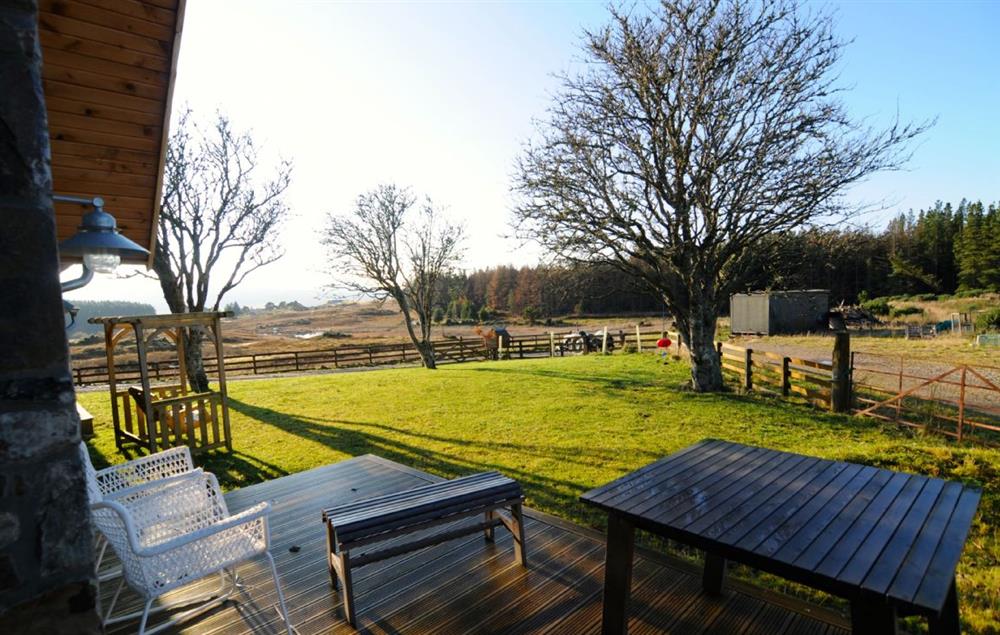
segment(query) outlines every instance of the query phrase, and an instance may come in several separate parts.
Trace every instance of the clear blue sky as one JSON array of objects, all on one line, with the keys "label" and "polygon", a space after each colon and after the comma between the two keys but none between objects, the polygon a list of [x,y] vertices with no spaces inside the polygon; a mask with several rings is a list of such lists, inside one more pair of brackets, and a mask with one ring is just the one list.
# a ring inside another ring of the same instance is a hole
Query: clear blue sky
[{"label": "clear blue sky", "polygon": [[[252,128],[269,152],[293,159],[296,171],[288,199],[297,216],[283,235],[289,253],[282,261],[251,275],[230,299],[255,305],[286,298],[314,304],[322,294],[324,255],[314,233],[328,211],[347,211],[357,195],[379,182],[394,181],[431,196],[470,227],[467,267],[532,263],[539,255],[502,239],[510,215],[509,174],[521,143],[532,135],[532,118],[542,117],[556,83],[550,75],[572,67],[583,28],[602,24],[607,16],[604,2],[436,3],[228,2],[201,0],[188,3],[175,96],[175,111],[186,103],[205,116],[217,108],[229,114],[238,127]],[[1000,199],[1000,4],[993,2],[810,3],[807,8],[833,8],[840,37],[854,40],[843,58],[841,80],[853,89],[844,96],[851,111],[876,125],[888,123],[897,113],[909,120],[939,119],[917,146],[907,172],[878,175],[851,192],[856,199],[893,202],[893,209],[868,217],[877,226],[896,211],[930,206],[937,200]],[[149,281],[100,280],[73,294],[77,298],[137,298],[164,307],[157,283]]]}]

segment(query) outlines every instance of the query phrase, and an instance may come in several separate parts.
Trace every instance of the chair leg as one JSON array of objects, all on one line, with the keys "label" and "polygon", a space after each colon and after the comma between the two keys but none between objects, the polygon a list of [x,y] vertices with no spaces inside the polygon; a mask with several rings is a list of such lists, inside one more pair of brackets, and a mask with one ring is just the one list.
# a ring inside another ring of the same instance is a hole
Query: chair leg
[{"label": "chair leg", "polygon": [[119,596],[125,584],[125,579],[123,575],[115,592],[112,597],[105,615],[103,615],[102,622],[102,626],[106,626],[109,622]]},{"label": "chair leg", "polygon": [[138,633],[138,635],[144,635],[145,633],[146,625],[150,611],[151,606],[154,600],[151,598],[146,601],[140,622]]},{"label": "chair leg", "polygon": [[284,621],[288,635],[293,635],[293,630],[291,626],[283,593],[273,557],[269,551],[265,551],[272,573],[275,587],[278,598],[281,615]]}]

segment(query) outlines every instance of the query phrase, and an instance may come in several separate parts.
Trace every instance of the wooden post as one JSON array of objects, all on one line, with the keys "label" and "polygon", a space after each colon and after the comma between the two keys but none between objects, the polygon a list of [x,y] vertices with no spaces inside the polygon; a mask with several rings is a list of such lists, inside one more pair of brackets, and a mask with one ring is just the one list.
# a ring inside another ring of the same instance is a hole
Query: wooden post
[{"label": "wooden post", "polygon": [[518,343],[519,353],[519,358],[522,359],[524,358],[523,344],[523,340],[518,339]]},{"label": "wooden post", "polygon": [[607,343],[608,331],[606,325],[603,330],[602,337],[602,355],[607,355]]},{"label": "wooden post", "polygon": [[849,412],[851,408],[850,363],[850,335],[847,331],[836,332],[832,361],[831,394],[831,411],[839,413]]},{"label": "wooden post", "polygon": [[637,353],[642,353],[642,341],[641,332],[639,324],[637,324],[636,327]]},{"label": "wooden post", "polygon": [[464,362],[465,361],[464,346],[464,340],[462,336],[459,336],[459,344],[460,360]]},{"label": "wooden post", "polygon": [[300,370],[300,364],[298,351],[293,352],[294,356],[295,370],[298,371]]},{"label": "wooden post", "polygon": [[157,423],[155,414],[152,410],[150,382],[149,382],[145,340],[143,328],[135,323],[133,327],[136,339],[137,354],[140,371],[140,381],[143,394],[143,411],[147,432],[148,451],[152,454],[157,452],[156,429]]},{"label": "wooden post", "polygon": [[337,368],[339,367],[338,356],[338,352],[336,348],[334,348],[333,351],[334,366]]},{"label": "wooden post", "polygon": [[744,371],[744,390],[749,391],[753,390],[752,369],[752,348],[745,348],[744,362],[745,366]]},{"label": "wooden post", "polygon": [[[903,393],[903,372],[904,358],[901,354],[900,361],[898,379],[898,389],[897,394]],[[898,422],[901,412],[901,408],[902,398],[896,400],[895,418]]]},{"label": "wooden post", "polygon": [[724,583],[726,568],[726,559],[717,554],[706,552],[704,565],[702,585],[705,592],[710,595],[721,595]]},{"label": "wooden post", "polygon": [[252,360],[253,374],[256,375],[258,374],[257,359],[256,353],[252,355]]},{"label": "wooden post", "polygon": [[373,351],[371,346],[368,346],[367,350],[369,359],[369,365],[374,365],[373,356]]},{"label": "wooden post", "polygon": [[228,406],[228,394],[226,381],[223,344],[221,334],[221,329],[220,318],[216,315],[211,326],[213,333],[216,352],[216,357],[218,361],[217,368],[218,387],[223,417],[223,428],[225,436],[225,444],[228,451],[232,452],[232,446],[230,420]]},{"label": "wooden post", "polygon": [[963,435],[965,408],[966,385],[968,365],[963,365],[961,374],[958,418],[957,439],[960,443],[962,441]]},{"label": "wooden post", "polygon": [[788,397],[790,393],[791,382],[790,373],[790,357],[783,357],[782,364],[782,385],[781,392],[783,397]]},{"label": "wooden post", "polygon": [[549,333],[550,345],[550,357],[555,357],[555,340],[554,333],[550,331]]},{"label": "wooden post", "polygon": [[615,513],[610,513],[608,517],[608,530],[606,556],[602,625],[602,635],[623,635],[627,633],[629,600],[633,565],[634,545],[634,527],[631,522]]}]

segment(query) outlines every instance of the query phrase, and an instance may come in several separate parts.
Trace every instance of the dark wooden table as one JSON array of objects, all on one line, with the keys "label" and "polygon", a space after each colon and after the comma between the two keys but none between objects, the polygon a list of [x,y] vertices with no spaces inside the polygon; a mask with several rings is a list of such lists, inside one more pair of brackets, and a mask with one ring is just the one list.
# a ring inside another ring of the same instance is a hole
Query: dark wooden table
[{"label": "dark wooden table", "polygon": [[642,529],[706,551],[703,585],[708,593],[721,593],[727,560],[743,563],[847,599],[851,605],[852,630],[856,633],[895,632],[897,615],[920,614],[928,617],[932,633],[959,633],[959,616],[954,574],[982,492],[954,482],[715,440],[705,440],[582,495],[581,500],[609,513],[604,598],[603,634],[626,633],[635,528]]}]

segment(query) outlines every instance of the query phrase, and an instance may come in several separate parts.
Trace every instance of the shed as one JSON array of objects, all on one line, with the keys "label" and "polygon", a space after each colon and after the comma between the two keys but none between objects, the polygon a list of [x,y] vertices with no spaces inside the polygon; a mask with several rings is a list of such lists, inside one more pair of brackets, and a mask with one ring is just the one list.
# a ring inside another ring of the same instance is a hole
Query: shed
[{"label": "shed", "polygon": [[757,291],[749,293],[732,295],[730,302],[731,332],[735,334],[750,334],[769,335],[802,333],[826,329],[826,318],[829,308],[829,290],[805,290]]}]

